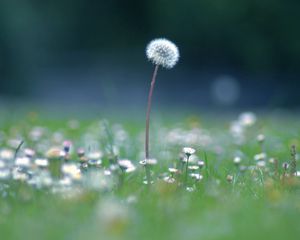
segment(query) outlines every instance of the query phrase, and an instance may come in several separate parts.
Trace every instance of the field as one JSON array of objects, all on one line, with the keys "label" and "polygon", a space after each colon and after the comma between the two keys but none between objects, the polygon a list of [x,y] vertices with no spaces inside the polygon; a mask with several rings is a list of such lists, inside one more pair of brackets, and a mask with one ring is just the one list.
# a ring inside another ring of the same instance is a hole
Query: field
[{"label": "field", "polygon": [[[92,119],[76,119],[49,117],[33,112],[15,115],[3,111],[0,118],[0,239],[29,239],[33,240],[68,239],[196,239],[300,239],[300,176],[297,151],[300,145],[300,127],[298,115],[284,112],[270,114],[254,113],[219,115],[186,114],[181,116],[174,114],[153,114],[150,135],[150,149],[151,161],[144,162],[144,120],[119,119],[115,117],[96,117]],[[145,171],[146,166],[150,171],[151,184],[146,184]],[[182,149],[188,147],[193,149]]]}]

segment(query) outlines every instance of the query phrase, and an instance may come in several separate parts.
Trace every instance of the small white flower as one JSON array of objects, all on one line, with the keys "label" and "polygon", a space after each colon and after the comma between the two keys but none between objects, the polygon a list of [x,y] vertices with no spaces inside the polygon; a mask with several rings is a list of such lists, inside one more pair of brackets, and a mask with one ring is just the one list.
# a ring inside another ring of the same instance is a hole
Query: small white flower
[{"label": "small white flower", "polygon": [[199,169],[199,166],[197,165],[192,165],[187,167],[189,168],[187,169],[194,171]]},{"label": "small white flower", "polygon": [[21,158],[17,158],[15,161],[15,165],[17,166],[24,167],[30,167],[30,165],[31,163],[29,158],[25,157],[20,157]]},{"label": "small white flower", "polygon": [[103,153],[99,151],[94,151],[96,152],[90,152],[87,157],[88,157],[88,159],[92,160],[96,160],[100,159],[103,155]]},{"label": "small white flower", "polygon": [[200,174],[196,173],[192,173],[189,175],[197,181],[199,181],[203,179],[203,176]]},{"label": "small white flower", "polygon": [[33,149],[27,148],[25,150],[24,148],[24,153],[26,157],[30,158],[34,156],[35,155],[35,151]]},{"label": "small white flower", "polygon": [[118,160],[118,163],[121,169],[125,171],[127,173],[128,173],[132,172],[136,170],[136,168],[130,160],[126,159],[121,159],[123,160]]},{"label": "small white flower", "polygon": [[255,114],[251,112],[245,112],[241,114],[240,113],[239,120],[239,121],[242,126],[249,127],[255,124],[256,120],[257,119]]},{"label": "small white flower", "polygon": [[195,149],[188,147],[184,147],[182,151],[183,151],[183,153],[187,155],[188,156],[189,156],[195,153],[197,151]]},{"label": "small white flower", "polygon": [[266,159],[267,156],[266,153],[262,152],[262,153],[257,154],[254,156],[254,160],[258,161],[262,161]]},{"label": "small white flower", "polygon": [[76,164],[63,164],[62,167],[62,172],[63,172],[65,176],[69,177],[73,180],[79,180],[81,178],[81,174],[80,170],[77,166]]},{"label": "small white flower", "polygon": [[168,171],[171,173],[178,173],[179,170],[175,168],[168,168]]},{"label": "small white flower", "polygon": [[7,160],[11,160],[14,156],[14,154],[12,150],[4,149],[0,151],[0,159]]},{"label": "small white flower", "polygon": [[157,160],[155,159],[143,159],[145,160],[141,160],[139,163],[144,166],[147,165],[156,165],[157,164]]},{"label": "small white flower", "polygon": [[257,167],[262,168],[264,168],[266,166],[266,162],[264,161],[259,161],[256,163]]},{"label": "small white flower", "polygon": [[176,64],[179,58],[179,53],[178,49],[176,45],[170,41],[166,39],[160,38],[161,39],[156,39],[151,41],[148,45],[146,49],[146,54],[148,59],[154,63],[155,65],[159,65],[168,69],[173,68]]},{"label": "small white flower", "polygon": [[170,176],[167,176],[162,179],[167,183],[175,183],[176,182],[175,178],[174,178]]},{"label": "small white flower", "polygon": [[200,161],[197,162],[197,163],[200,168],[201,169],[205,164],[205,162],[200,160]]},{"label": "small white flower", "polygon": [[265,136],[263,134],[259,134],[257,137],[257,141],[259,142],[263,142],[265,140]]},{"label": "small white flower", "polygon": [[7,168],[2,168],[4,169],[0,169],[0,180],[5,180],[9,179],[11,174],[9,169]]},{"label": "small white flower", "polygon": [[238,156],[236,156],[236,158],[235,156],[233,160],[234,164],[238,165],[239,163],[240,165],[241,160],[242,159]]},{"label": "small white flower", "polygon": [[35,161],[35,165],[41,168],[45,168],[48,167],[49,163],[47,159],[45,159],[37,158]]}]

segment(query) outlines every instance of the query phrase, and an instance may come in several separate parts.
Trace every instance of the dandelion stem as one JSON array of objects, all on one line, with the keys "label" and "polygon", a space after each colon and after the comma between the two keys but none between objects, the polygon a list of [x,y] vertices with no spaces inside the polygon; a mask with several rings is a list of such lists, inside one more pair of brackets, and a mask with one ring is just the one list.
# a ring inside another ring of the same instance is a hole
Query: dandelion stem
[{"label": "dandelion stem", "polygon": [[151,82],[150,90],[149,91],[147,107],[146,120],[145,145],[145,157],[146,163],[145,167],[147,182],[149,185],[151,182],[151,176],[149,167],[147,163],[147,161],[149,158],[149,136],[150,118],[151,107],[152,101],[152,97],[156,79],[157,73],[159,66],[160,65],[156,65],[154,70]]},{"label": "dandelion stem", "polygon": [[154,70],[152,78],[151,85],[148,97],[148,101],[146,117],[146,125],[145,142],[145,156],[146,160],[149,159],[149,134],[150,116],[152,100],[152,97],[155,83],[158,69],[159,67],[159,65],[156,65]]}]

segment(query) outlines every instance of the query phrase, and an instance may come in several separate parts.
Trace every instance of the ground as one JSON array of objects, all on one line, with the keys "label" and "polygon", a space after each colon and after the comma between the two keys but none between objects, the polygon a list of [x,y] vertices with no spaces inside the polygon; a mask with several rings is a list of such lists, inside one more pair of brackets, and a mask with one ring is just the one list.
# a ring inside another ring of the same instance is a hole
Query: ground
[{"label": "ground", "polygon": [[[157,163],[147,165],[151,171],[151,184],[145,184],[144,145],[144,121],[100,116],[89,119],[79,117],[75,119],[51,117],[34,112],[15,114],[4,113],[0,121],[0,239],[182,239],[299,239],[300,233],[299,217],[300,211],[299,195],[300,191],[300,183],[297,151],[299,146],[300,127],[297,114],[282,112],[268,114],[247,112],[242,114],[188,114],[179,116],[174,114],[153,114],[150,135],[150,155]],[[191,156],[182,150],[185,146],[197,150]],[[56,175],[55,164],[64,170]],[[189,167],[186,173],[187,161]]]}]

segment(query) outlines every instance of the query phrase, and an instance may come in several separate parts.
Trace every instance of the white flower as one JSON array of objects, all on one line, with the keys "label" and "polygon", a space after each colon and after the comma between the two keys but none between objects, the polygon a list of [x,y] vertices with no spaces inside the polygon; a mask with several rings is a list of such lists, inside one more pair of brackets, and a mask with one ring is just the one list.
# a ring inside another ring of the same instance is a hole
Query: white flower
[{"label": "white flower", "polygon": [[29,158],[25,157],[19,157],[21,158],[16,158],[15,163],[16,166],[24,167],[27,168],[25,167],[30,167],[30,165],[31,163]]},{"label": "white flower", "polygon": [[79,180],[81,178],[81,174],[80,170],[77,166],[76,164],[63,164],[62,167],[62,172],[63,172],[65,176],[69,177],[73,180]]},{"label": "white flower", "polygon": [[233,160],[234,164],[236,164],[237,165],[241,163],[241,158],[238,156],[236,156],[236,158],[235,156]]},{"label": "white flower", "polygon": [[184,147],[182,151],[183,151],[183,153],[187,155],[188,156],[189,156],[195,153],[197,151],[195,149],[188,147]]},{"label": "white flower", "polygon": [[118,160],[118,163],[121,169],[122,169],[127,173],[128,173],[132,172],[136,170],[136,168],[131,161],[127,159],[122,159],[124,160]]},{"label": "white flower", "polygon": [[43,168],[48,167],[49,163],[47,159],[43,159],[39,158],[35,160],[35,165],[41,168]]},{"label": "white flower", "polygon": [[265,136],[263,134],[259,134],[257,137],[257,141],[259,142],[263,142],[265,140]]},{"label": "white flower", "polygon": [[157,164],[157,160],[155,159],[143,159],[145,160],[141,160],[139,163],[142,165],[148,165],[146,164],[151,165],[156,165]]},{"label": "white flower", "polygon": [[262,153],[257,154],[254,156],[254,160],[258,161],[262,161],[266,159],[267,156],[266,153],[262,152]]},{"label": "white flower", "polygon": [[239,115],[239,121],[242,126],[249,127],[255,124],[256,120],[256,115],[254,113],[250,112],[244,112]]},{"label": "white flower", "polygon": [[176,64],[179,58],[179,53],[178,49],[176,45],[170,41],[166,39],[160,38],[161,39],[156,39],[151,41],[148,45],[146,49],[146,54],[148,59],[154,63],[156,65],[160,65],[168,69],[173,68]]}]

